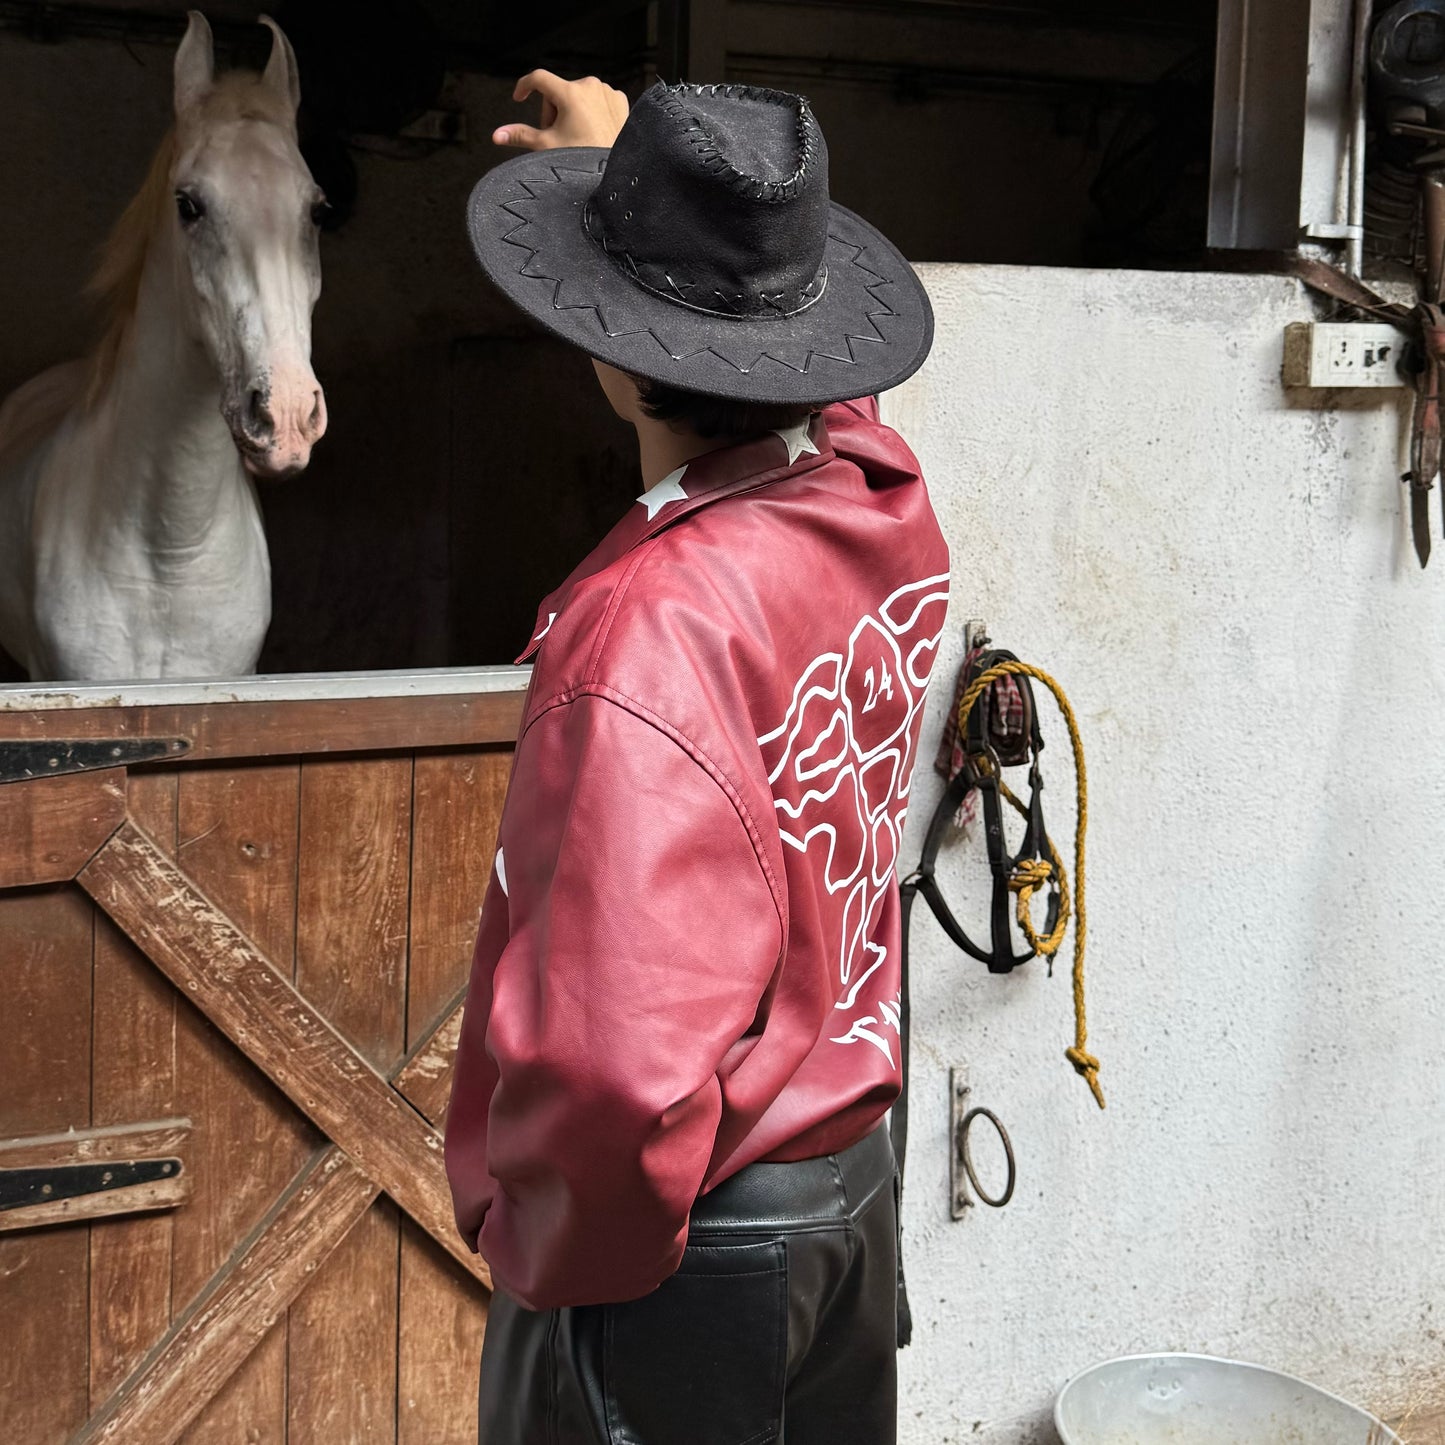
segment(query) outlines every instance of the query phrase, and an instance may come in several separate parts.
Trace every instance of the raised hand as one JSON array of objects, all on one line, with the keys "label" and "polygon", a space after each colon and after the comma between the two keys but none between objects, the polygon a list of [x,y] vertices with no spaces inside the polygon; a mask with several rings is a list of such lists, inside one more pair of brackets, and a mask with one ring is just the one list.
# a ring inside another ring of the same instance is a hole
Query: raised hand
[{"label": "raised hand", "polygon": [[535,93],[541,97],[540,127],[513,122],[496,128],[492,137],[495,144],[533,151],[572,146],[611,147],[629,112],[627,96],[594,76],[568,81],[545,69],[535,70],[519,79],[512,95],[520,103]]}]

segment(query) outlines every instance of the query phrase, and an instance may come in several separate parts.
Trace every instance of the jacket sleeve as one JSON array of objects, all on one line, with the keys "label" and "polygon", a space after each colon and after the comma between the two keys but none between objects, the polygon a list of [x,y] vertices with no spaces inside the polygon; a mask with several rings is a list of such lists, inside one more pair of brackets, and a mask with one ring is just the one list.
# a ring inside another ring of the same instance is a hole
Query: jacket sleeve
[{"label": "jacket sleeve", "polygon": [[588,694],[549,709],[533,722],[520,743],[501,836],[505,895],[488,899],[507,913],[506,940],[494,971],[485,1050],[497,1073],[488,1118],[487,1168],[497,1185],[478,1245],[504,1290],[531,1309],[629,1299],[646,1294],[676,1270],[686,1239],[687,1217],[709,1164],[721,1111],[720,1069],[746,1045],[777,966],[782,942],[778,908],[732,788],[671,730],[610,699]]}]

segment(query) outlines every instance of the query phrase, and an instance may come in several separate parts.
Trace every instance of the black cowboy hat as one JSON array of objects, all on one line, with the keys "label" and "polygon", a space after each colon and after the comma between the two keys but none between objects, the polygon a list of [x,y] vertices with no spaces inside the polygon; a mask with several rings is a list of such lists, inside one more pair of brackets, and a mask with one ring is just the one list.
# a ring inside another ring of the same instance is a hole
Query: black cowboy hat
[{"label": "black cowboy hat", "polygon": [[817,404],[875,394],[903,382],[922,364],[932,340],[932,313],[924,288],[897,249],[864,220],[828,199],[826,145],[807,101],[800,96],[747,85],[658,84],[641,96],[611,149],[573,148],[530,153],[507,161],[486,174],[471,193],[468,218],[473,247],[486,274],[525,312],[586,353],[632,374],[711,396],[763,403]]}]

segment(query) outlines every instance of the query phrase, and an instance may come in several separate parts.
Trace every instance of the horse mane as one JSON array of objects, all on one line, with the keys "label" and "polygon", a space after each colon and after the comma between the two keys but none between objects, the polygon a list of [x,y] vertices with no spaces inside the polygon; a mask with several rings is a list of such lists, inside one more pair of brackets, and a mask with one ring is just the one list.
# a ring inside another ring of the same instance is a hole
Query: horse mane
[{"label": "horse mane", "polygon": [[137,306],[140,284],[153,233],[172,204],[170,179],[175,157],[176,139],[174,128],[168,130],[152,161],[140,190],[129,201],[101,248],[97,264],[85,290],[96,301],[102,317],[101,338],[93,351],[86,400],[92,405],[113,379],[125,330]]},{"label": "horse mane", "polygon": [[[126,206],[102,246],[94,271],[85,290],[97,304],[101,318],[101,335],[89,359],[89,375],[85,391],[86,406],[94,405],[114,378],[126,329],[137,307],[140,285],[153,236],[170,214],[173,204],[171,175],[178,150],[175,126],[168,130],[150,164],[143,185]],[[207,127],[245,121],[278,124],[294,133],[294,119],[285,100],[256,73],[240,71],[220,76],[200,105],[200,123]]]}]

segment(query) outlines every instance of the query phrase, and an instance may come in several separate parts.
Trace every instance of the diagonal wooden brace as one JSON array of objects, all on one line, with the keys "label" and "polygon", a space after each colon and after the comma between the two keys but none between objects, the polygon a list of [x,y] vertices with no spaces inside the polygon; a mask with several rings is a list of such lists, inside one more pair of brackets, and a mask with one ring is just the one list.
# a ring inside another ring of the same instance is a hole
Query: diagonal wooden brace
[{"label": "diagonal wooden brace", "polygon": [[456,1233],[445,1173],[440,1135],[331,1027],[239,928],[206,897],[194,881],[129,820],[118,829],[77,877],[77,882],[170,980],[380,1188],[472,1275],[490,1288],[490,1275],[481,1259],[467,1250]]},{"label": "diagonal wooden brace", "polygon": [[464,990],[444,1011],[436,1027],[415,1047],[392,1077],[393,1086],[434,1126],[440,1128],[448,1105],[456,1054],[460,1038],[465,994]]},{"label": "diagonal wooden brace", "polygon": [[[103,1441],[145,1440],[150,1445],[173,1445],[262,1340],[281,1311],[291,1305],[381,1192],[334,1144],[303,1168],[251,1237],[218,1272],[125,1381],[73,1438],[70,1445],[97,1445]],[[462,1014],[459,999],[393,1072],[392,1083],[433,1119],[445,1106],[445,1090]]]},{"label": "diagonal wooden brace", "polygon": [[144,1442],[148,1445],[170,1445],[181,1437],[366,1212],[379,1192],[375,1184],[340,1150],[332,1145],[306,1164],[252,1234],[105,1403],[72,1438],[71,1445],[98,1445],[102,1442]]}]

